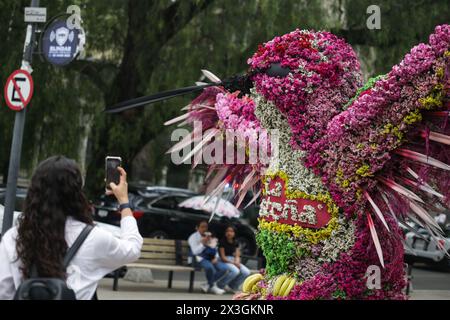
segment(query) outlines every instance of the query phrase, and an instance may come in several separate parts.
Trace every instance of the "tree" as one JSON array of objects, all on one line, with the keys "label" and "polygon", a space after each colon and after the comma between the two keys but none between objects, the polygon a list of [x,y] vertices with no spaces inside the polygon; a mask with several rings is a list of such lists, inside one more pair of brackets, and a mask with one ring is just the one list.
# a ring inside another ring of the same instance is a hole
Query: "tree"
[{"label": "tree", "polygon": [[[303,29],[329,30],[347,39],[357,51],[368,76],[387,72],[396,63],[416,44],[426,39],[436,25],[450,21],[450,10],[446,0],[427,1],[387,0],[378,1],[381,9],[381,30],[367,30],[366,25],[366,9],[372,2],[368,0],[286,0],[282,1],[262,0],[64,0],[48,1],[42,0],[40,5],[48,7],[50,17],[65,11],[69,4],[80,4],[87,37],[87,58],[78,61],[63,69],[52,67],[35,56],[33,76],[36,84],[35,96],[28,110],[21,167],[29,174],[38,162],[54,153],[64,154],[79,160],[87,174],[87,185],[92,195],[102,190],[104,157],[109,154],[122,155],[128,170],[132,168],[131,164],[144,147],[151,144],[151,158],[154,180],[159,180],[159,171],[171,160],[161,156],[168,145],[157,143],[169,135],[171,128],[164,129],[163,122],[181,113],[179,107],[185,105],[195,96],[191,95],[117,115],[105,115],[103,109],[121,101],[164,90],[191,85],[200,79],[200,69],[207,68],[223,78],[247,71],[246,61],[257,48],[258,44],[298,28]],[[5,81],[9,74],[20,65],[25,33],[22,8],[30,4],[28,0],[12,1],[0,0],[0,33],[2,40],[0,47],[0,77]],[[14,116],[2,100],[0,110],[0,173],[5,177],[7,172]],[[187,172],[188,166],[176,171]],[[139,179],[130,171],[131,178]]]},{"label": "tree", "polygon": [[[149,1],[129,0],[127,9],[128,19],[128,29],[124,45],[123,56],[119,69],[105,99],[107,105],[112,105],[121,101],[136,97],[144,94],[147,82],[152,76],[159,63],[159,55],[164,45],[168,42],[196,16],[211,4],[213,0],[195,1],[175,1],[167,5],[167,1]],[[146,143],[155,137],[162,127],[164,121],[159,112],[155,110],[151,112],[144,112],[143,116],[136,117],[139,111],[131,111],[119,117],[114,118],[100,114],[96,119],[96,129],[94,133],[94,139],[92,157],[88,171],[90,190],[97,190],[103,173],[99,170],[106,154],[122,154],[126,166],[131,167],[131,162]]]}]

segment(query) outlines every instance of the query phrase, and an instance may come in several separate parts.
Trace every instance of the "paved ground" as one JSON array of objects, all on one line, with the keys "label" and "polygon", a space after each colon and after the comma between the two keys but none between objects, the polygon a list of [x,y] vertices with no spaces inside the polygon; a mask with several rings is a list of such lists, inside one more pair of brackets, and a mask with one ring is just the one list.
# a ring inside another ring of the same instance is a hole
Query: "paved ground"
[{"label": "paved ground", "polygon": [[[173,289],[167,289],[167,273],[163,272],[153,272],[154,282],[148,283],[139,283],[128,281],[121,279],[119,283],[119,292],[112,291],[113,279],[105,279],[100,282],[98,293],[99,299],[104,300],[231,300],[233,294],[226,294],[222,296],[218,296],[210,294],[203,294],[200,289],[200,285],[206,281],[203,274],[199,272],[196,273],[196,280],[193,293],[188,293],[188,273],[174,273]],[[450,272],[444,272],[421,266],[413,269],[413,289],[411,296],[411,300],[450,300]]]},{"label": "paved ground", "polygon": [[167,289],[167,281],[161,280],[157,280],[153,283],[144,284],[121,280],[119,291],[116,292],[112,291],[112,283],[111,279],[105,279],[100,282],[98,293],[98,298],[101,300],[231,300],[232,296],[231,294],[226,294],[222,296],[201,293],[200,288],[200,283],[196,282],[194,293],[188,293],[188,282],[184,281],[173,281],[173,289]]},{"label": "paved ground", "polygon": [[420,290],[427,290],[450,291],[450,273],[448,270],[447,272],[440,270],[431,268],[427,266],[423,265],[419,265],[414,268],[412,274],[413,278],[412,281],[413,285],[413,289]]}]

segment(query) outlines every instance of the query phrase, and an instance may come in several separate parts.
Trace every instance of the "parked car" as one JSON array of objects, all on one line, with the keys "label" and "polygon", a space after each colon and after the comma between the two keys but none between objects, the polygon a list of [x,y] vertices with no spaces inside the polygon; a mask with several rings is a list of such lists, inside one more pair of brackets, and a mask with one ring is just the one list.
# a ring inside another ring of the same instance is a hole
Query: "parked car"
[{"label": "parked car", "polygon": [[[254,201],[249,205],[249,204],[253,199],[255,195],[252,191],[248,191],[245,196],[240,207],[242,214],[241,218],[246,220],[255,230],[258,226],[259,222],[258,222],[260,207],[261,199],[261,195]],[[238,202],[236,198],[226,193],[225,193],[223,198],[229,199],[233,199],[234,202]]]},{"label": "parked car", "polygon": [[198,195],[200,194],[198,193],[188,189],[160,186],[149,186],[144,184],[136,183],[129,183],[128,187],[129,191],[138,195],[145,196],[160,195],[170,193],[179,193],[193,196]]},{"label": "parked car", "polygon": [[[16,195],[13,222],[14,226],[17,220],[17,219],[20,215],[20,214],[23,210],[25,200],[27,192],[27,189],[23,187],[18,186],[16,190]],[[6,193],[6,186],[1,186],[0,189],[0,235],[2,231],[4,213],[4,209]]]},{"label": "parked car", "polygon": [[[430,235],[428,231],[422,228],[417,228],[416,233],[412,232],[407,232],[405,236],[405,241],[407,245],[405,247],[405,262],[412,264],[416,262],[423,262],[427,264],[447,269],[450,269],[450,258],[448,254],[450,253],[450,225],[447,225],[443,230],[445,234],[445,239],[435,239]],[[439,245],[445,248],[445,250],[440,250]],[[441,243],[438,244],[436,240]]]},{"label": "parked car", "polygon": [[[186,240],[195,231],[195,227],[198,222],[202,220],[210,220],[210,214],[201,210],[197,210],[180,207],[180,203],[198,194],[188,190],[184,189],[153,187],[147,188],[145,190],[134,187],[129,187],[129,198],[134,210],[134,215],[138,222],[139,229],[143,237],[167,239],[175,239]],[[223,237],[227,225],[232,224],[236,229],[236,238],[244,255],[251,256],[255,256],[257,248],[255,237],[255,230],[247,222],[237,218],[229,218],[215,215],[210,224],[209,229],[215,236],[219,238]],[[95,210],[94,216],[97,221],[118,225],[120,224],[120,214],[118,211],[118,204],[114,197],[103,195],[99,200],[93,203]]]},{"label": "parked car", "polygon": [[[4,213],[4,206],[0,204],[0,236],[2,232],[3,223]],[[13,225],[15,225],[19,216],[20,216],[21,212],[15,211],[14,212],[13,221]]]},{"label": "parked car", "polygon": [[[26,196],[27,192],[27,188],[23,187],[17,187],[16,192],[15,206],[15,210],[20,211],[24,210],[23,209],[24,203]],[[0,204],[5,205],[6,189],[6,187],[0,187]]]}]

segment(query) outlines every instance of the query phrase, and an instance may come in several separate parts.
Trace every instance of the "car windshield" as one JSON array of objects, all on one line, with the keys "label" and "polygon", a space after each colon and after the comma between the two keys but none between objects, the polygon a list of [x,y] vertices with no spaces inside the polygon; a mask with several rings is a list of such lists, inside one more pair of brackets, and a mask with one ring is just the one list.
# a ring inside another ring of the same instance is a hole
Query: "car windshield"
[{"label": "car windshield", "polygon": [[185,200],[189,198],[189,196],[187,195],[164,195],[166,196],[155,197],[146,199],[146,203],[148,208],[154,207],[152,208],[171,209],[180,209],[179,204]]},{"label": "car windshield", "polygon": [[[109,196],[102,194],[99,198],[101,203],[95,203],[98,205],[111,207],[115,207],[119,205],[118,204],[117,199],[113,196]],[[129,193],[129,200],[131,204],[135,207],[136,207],[140,205],[142,201],[142,197],[136,195],[132,193]]]}]

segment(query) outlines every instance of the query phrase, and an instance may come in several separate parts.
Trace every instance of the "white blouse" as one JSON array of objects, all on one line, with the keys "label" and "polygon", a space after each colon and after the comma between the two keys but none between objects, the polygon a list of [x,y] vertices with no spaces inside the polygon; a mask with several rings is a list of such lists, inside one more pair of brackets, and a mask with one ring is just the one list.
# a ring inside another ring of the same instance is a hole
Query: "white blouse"
[{"label": "white blouse", "polygon": [[[97,288],[98,283],[104,276],[126,264],[136,261],[139,257],[143,242],[143,239],[139,233],[136,221],[134,217],[129,216],[121,219],[121,234],[120,238],[116,238],[110,233],[97,227],[92,230],[67,268],[67,284],[75,293],[78,300],[90,300],[93,296]],[[0,300],[8,300],[13,299],[15,292],[22,281],[22,275],[19,268],[21,263],[17,258],[16,245],[17,231],[17,227],[12,227],[2,238],[0,245]],[[66,222],[65,237],[67,243],[69,247],[73,244],[76,239],[86,225],[86,224],[69,217]]]}]

